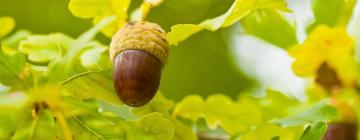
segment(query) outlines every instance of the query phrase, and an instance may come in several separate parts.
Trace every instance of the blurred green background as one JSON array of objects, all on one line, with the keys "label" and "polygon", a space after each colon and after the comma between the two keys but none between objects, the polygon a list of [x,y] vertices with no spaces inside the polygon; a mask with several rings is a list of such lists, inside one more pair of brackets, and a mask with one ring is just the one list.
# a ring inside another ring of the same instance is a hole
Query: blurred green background
[{"label": "blurred green background", "polygon": [[[222,30],[214,32],[203,31],[191,37],[176,47],[171,47],[170,60],[163,72],[160,90],[168,97],[177,100],[189,94],[197,94],[205,96],[216,93],[223,93],[235,98],[241,92],[251,89],[255,82],[246,77],[235,65],[233,58],[222,34]],[[27,29],[36,34],[46,34],[54,32],[62,32],[74,37],[78,36],[92,26],[91,20],[82,19],[72,16],[67,7],[68,0],[0,0],[0,16],[11,16],[15,18],[17,24],[16,29]],[[180,23],[198,23],[206,19],[221,15],[231,6],[233,0],[165,0],[163,4],[156,8],[150,13],[149,20],[158,23],[168,32],[171,26]],[[109,44],[110,39],[98,34],[97,39],[105,44]],[[138,7],[142,1],[140,0],[133,0],[131,7],[129,12]]]}]

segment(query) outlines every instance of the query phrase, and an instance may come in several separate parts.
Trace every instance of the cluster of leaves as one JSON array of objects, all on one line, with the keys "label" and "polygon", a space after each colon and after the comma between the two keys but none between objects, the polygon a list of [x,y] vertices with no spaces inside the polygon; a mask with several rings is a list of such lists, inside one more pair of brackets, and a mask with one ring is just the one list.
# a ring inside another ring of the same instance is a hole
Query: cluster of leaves
[{"label": "cluster of leaves", "polygon": [[[76,16],[83,18],[92,18],[95,26],[77,38],[73,38],[61,33],[55,33],[47,35],[35,35],[25,30],[18,31],[10,36],[5,36],[12,31],[15,25],[14,20],[8,17],[0,18],[0,36],[1,40],[0,57],[0,83],[10,87],[0,94],[0,139],[133,139],[190,140],[205,137],[210,137],[214,134],[233,139],[258,140],[281,139],[287,140],[298,139],[321,139],[326,129],[326,123],[337,118],[336,109],[329,104],[329,100],[323,100],[314,105],[309,102],[303,103],[275,91],[269,90],[266,96],[258,98],[247,95],[242,95],[235,101],[224,95],[220,94],[211,95],[205,99],[196,95],[189,96],[177,103],[166,98],[159,93],[149,104],[140,108],[129,108],[120,103],[112,87],[112,65],[108,57],[108,46],[92,39],[100,31],[110,37],[130,19],[138,19],[140,13],[144,14],[149,3],[154,6],[160,5],[161,1],[147,1],[129,17],[128,11],[131,0],[71,0],[69,4],[70,11]],[[297,43],[294,30],[277,9],[288,11],[284,0],[235,0],[230,9],[221,16],[206,20],[197,25],[193,24],[184,24],[174,25],[168,34],[169,44],[176,45],[190,36],[204,29],[214,31],[231,25],[242,19],[241,23],[247,32],[281,47],[284,48]],[[341,97],[347,102],[355,102],[352,97],[357,94]],[[281,33],[277,35],[265,34],[270,32]],[[282,38],[286,34],[288,39]],[[270,23],[276,21],[275,25]],[[344,13],[348,14],[345,9]]]}]

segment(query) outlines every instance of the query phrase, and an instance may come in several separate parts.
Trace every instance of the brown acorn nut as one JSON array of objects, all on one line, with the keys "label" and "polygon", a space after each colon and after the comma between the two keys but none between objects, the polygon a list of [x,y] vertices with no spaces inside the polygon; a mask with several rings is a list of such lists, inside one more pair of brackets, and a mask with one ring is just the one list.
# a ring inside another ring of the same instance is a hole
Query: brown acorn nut
[{"label": "brown acorn nut", "polygon": [[113,76],[115,89],[119,98],[126,104],[133,107],[139,107],[144,105],[151,100],[157,91],[160,83],[162,66],[167,62],[169,47],[164,30],[158,24],[147,22],[138,22],[134,23],[130,22],[117,32],[112,39],[110,47],[110,56],[114,63],[114,69]]},{"label": "brown acorn nut", "polygon": [[358,130],[356,122],[355,124],[340,122],[335,122],[337,123],[332,123],[328,124],[328,126],[327,130],[322,139],[323,140],[357,140],[357,134]]}]

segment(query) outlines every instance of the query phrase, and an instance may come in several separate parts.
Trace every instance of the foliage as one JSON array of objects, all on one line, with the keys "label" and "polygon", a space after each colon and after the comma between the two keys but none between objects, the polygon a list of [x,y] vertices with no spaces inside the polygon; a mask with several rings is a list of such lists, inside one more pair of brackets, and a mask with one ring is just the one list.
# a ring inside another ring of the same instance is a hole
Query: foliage
[{"label": "foliage", "polygon": [[[232,139],[251,140],[284,140],[303,139],[320,140],[326,131],[327,122],[349,120],[360,114],[359,102],[354,99],[359,99],[357,78],[359,73],[357,63],[353,58],[354,46],[354,41],[346,32],[345,27],[350,17],[355,1],[342,1],[338,0],[333,3],[328,3],[321,0],[314,0],[315,23],[309,26],[310,34],[305,42],[299,45],[296,36],[296,30],[283,15],[283,11],[289,12],[285,0],[235,0],[230,8],[222,15],[205,20],[199,24],[181,24],[173,25],[167,35],[170,45],[176,45],[204,29],[214,31],[231,26],[239,21],[246,33],[260,38],[281,48],[288,49],[289,54],[295,58],[293,69],[296,74],[303,77],[311,76],[316,79],[322,78],[318,72],[323,63],[327,63],[340,81],[341,86],[335,85],[326,86],[319,80],[314,79],[309,91],[309,100],[300,101],[277,91],[269,89],[263,96],[259,97],[243,93],[235,100],[224,94],[214,94],[207,97],[196,95],[185,96],[181,101],[172,101],[159,92],[149,104],[139,108],[131,108],[124,105],[119,101],[114,91],[112,79],[112,63],[108,56],[108,46],[95,39],[96,35],[101,32],[110,37],[130,20],[143,20],[150,11],[150,7],[160,6],[163,1],[146,0],[130,14],[131,0],[71,0],[68,5],[69,9],[74,16],[93,20],[94,26],[76,38],[70,36],[60,32],[48,34],[34,34],[25,30],[20,30],[10,35],[15,26],[15,20],[9,17],[0,17],[0,37],[1,41],[0,56],[0,83],[10,89],[0,94],[0,139],[63,139],[67,140],[76,139],[124,139],[128,140],[149,139],[172,140],[194,140],[212,136],[217,135]],[[330,16],[324,16],[323,10],[319,3],[327,3],[332,9],[341,8],[341,12]],[[314,97],[323,92],[327,94],[322,97]],[[315,87],[322,89],[318,91],[311,89]]]}]

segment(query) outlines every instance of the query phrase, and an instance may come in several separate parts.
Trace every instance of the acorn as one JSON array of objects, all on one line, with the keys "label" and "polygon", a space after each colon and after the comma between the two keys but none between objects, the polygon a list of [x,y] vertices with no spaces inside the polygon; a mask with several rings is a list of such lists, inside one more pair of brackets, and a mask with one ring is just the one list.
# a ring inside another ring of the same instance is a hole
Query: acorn
[{"label": "acorn", "polygon": [[139,107],[144,105],[152,99],[156,93],[159,87],[161,76],[161,72],[163,67],[167,62],[169,47],[165,31],[158,25],[154,23],[142,21],[137,22],[130,22],[118,31],[113,37],[110,46],[110,57],[114,64],[113,78],[115,90],[122,102],[132,107]]},{"label": "acorn", "polygon": [[322,139],[323,140],[357,140],[357,133],[358,131],[357,124],[342,122],[334,122],[328,124],[327,130]]}]

